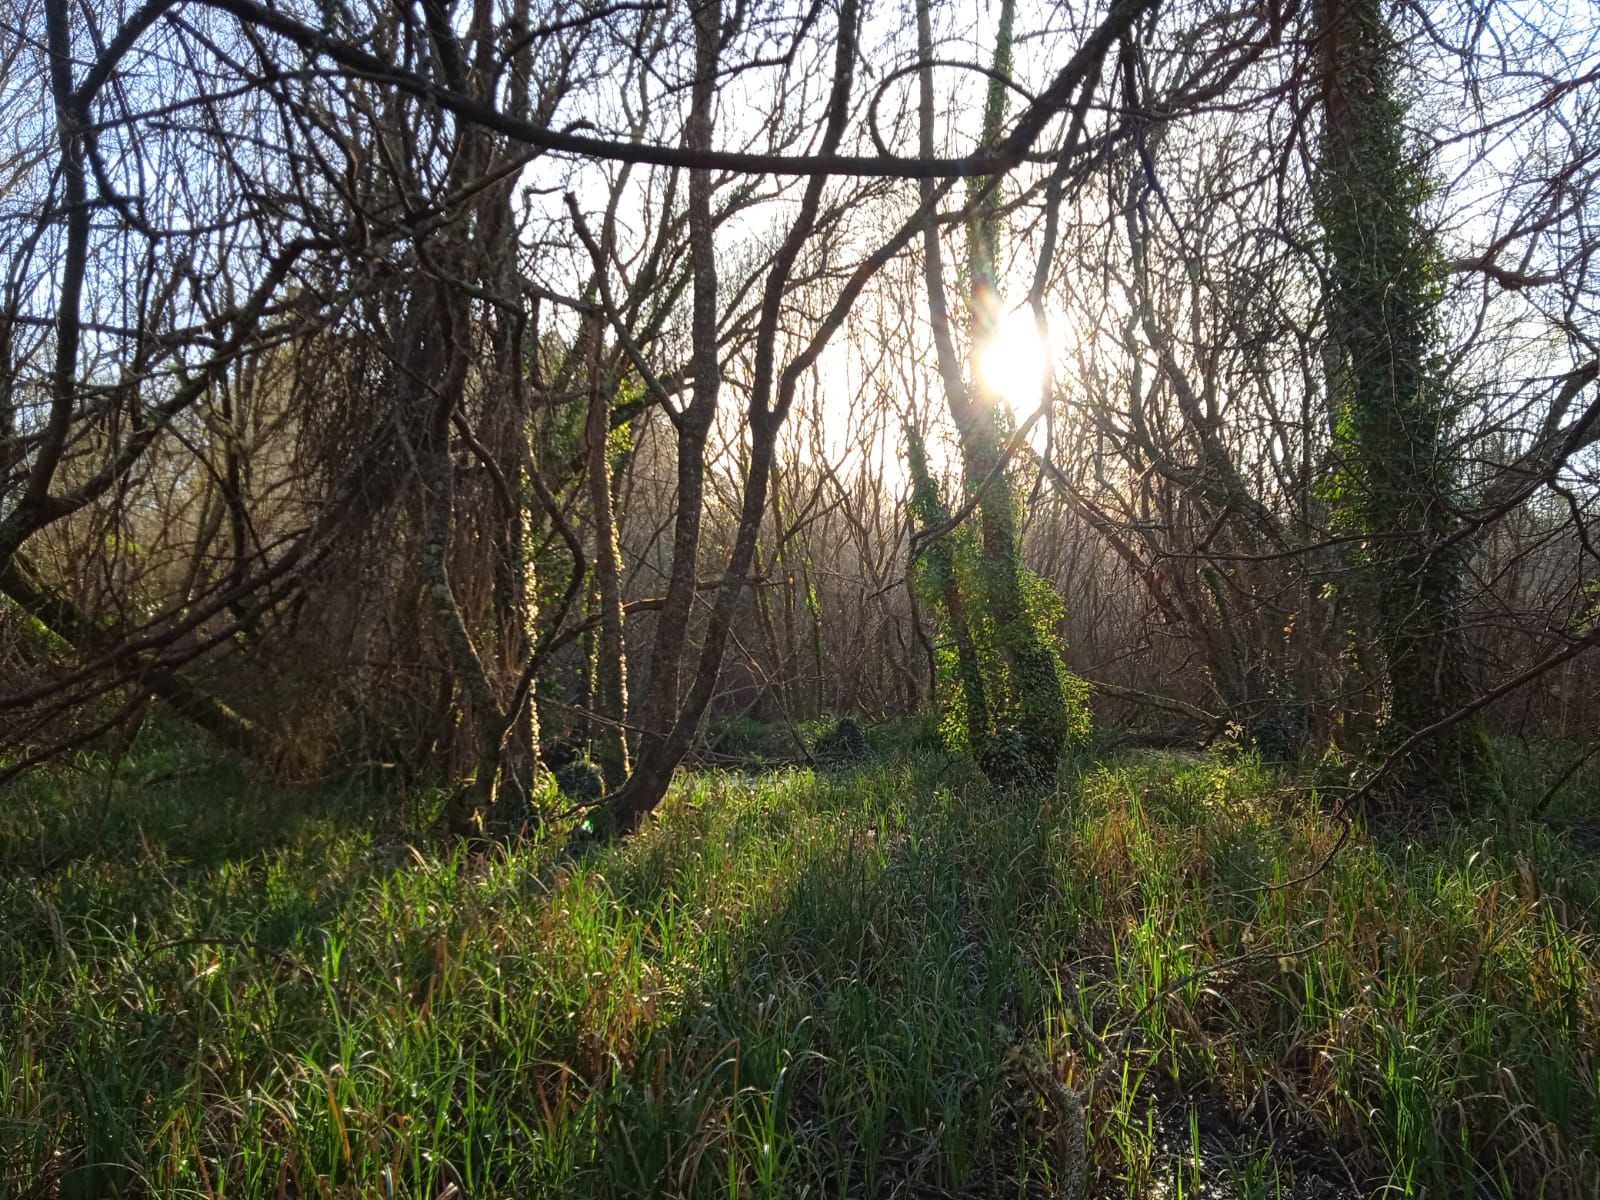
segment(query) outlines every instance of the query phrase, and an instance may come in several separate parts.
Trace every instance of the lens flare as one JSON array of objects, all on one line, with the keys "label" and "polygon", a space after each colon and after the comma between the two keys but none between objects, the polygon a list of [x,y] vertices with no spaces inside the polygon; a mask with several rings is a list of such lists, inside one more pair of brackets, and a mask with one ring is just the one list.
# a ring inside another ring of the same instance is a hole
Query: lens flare
[{"label": "lens flare", "polygon": [[1049,349],[1041,337],[1031,311],[1023,309],[1007,312],[999,319],[993,332],[975,351],[975,368],[980,385],[1007,403],[1019,414],[1032,413],[1040,404],[1050,362]]}]

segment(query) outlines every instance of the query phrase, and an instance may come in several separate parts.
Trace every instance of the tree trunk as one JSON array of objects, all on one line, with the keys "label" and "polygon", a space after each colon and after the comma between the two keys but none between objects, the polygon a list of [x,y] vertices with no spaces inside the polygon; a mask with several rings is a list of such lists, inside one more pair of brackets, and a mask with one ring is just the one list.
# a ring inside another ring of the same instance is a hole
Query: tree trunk
[{"label": "tree trunk", "polygon": [[[968,491],[976,497],[980,532],[980,590],[1009,679],[1000,690],[1009,701],[1002,731],[1000,696],[989,696],[990,733],[971,749],[995,783],[1028,782],[1051,778],[1067,737],[1067,707],[1056,653],[1035,627],[1025,599],[1015,501],[1002,458],[1011,420],[1007,400],[990,389],[976,368],[976,356],[995,330],[1002,307],[997,288],[998,179],[974,180],[967,231],[970,293],[969,384],[963,379],[950,330],[937,228],[930,214],[924,236],[924,264],[930,316],[948,409],[958,433]],[[1003,0],[981,138],[982,146],[998,144],[1005,105],[1005,78],[1010,72],[1014,0]],[[933,156],[931,68],[923,68],[919,109],[922,155]],[[928,0],[918,0],[919,49],[925,60],[933,58]],[[1016,738],[1015,754],[995,740],[1002,732]],[[962,681],[964,693],[978,684],[977,678]],[[925,198],[932,185],[922,184]]]},{"label": "tree trunk", "polygon": [[[1443,548],[1455,524],[1450,511],[1457,480],[1447,456],[1452,413],[1434,362],[1438,265],[1420,212],[1430,185],[1423,165],[1407,143],[1404,102],[1395,87],[1399,54],[1379,0],[1320,0],[1317,10],[1320,96],[1324,125],[1316,208],[1328,255],[1326,309],[1335,365],[1329,385],[1340,429],[1342,509],[1351,526],[1369,537],[1366,564],[1388,689],[1391,745],[1459,710],[1472,696],[1467,645],[1461,623],[1461,547]],[[1490,775],[1487,744],[1479,723],[1463,720],[1414,751],[1395,778],[1412,796],[1457,802],[1482,790]]]},{"label": "tree trunk", "polygon": [[602,327],[598,316],[590,322],[590,381],[585,435],[588,462],[587,479],[594,526],[594,571],[600,621],[594,669],[593,703],[599,719],[593,736],[594,758],[608,790],[620,786],[628,774],[628,749],[625,736],[626,706],[626,667],[624,653],[621,577],[612,499],[608,444],[610,407],[602,374],[601,349]]}]

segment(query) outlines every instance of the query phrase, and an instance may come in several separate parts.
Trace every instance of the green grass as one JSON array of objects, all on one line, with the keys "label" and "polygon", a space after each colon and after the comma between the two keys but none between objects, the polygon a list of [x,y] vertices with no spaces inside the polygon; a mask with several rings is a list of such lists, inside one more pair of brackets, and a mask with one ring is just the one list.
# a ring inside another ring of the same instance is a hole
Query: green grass
[{"label": "green grass", "polygon": [[[1364,1193],[1591,1198],[1600,1184],[1600,975],[1596,968],[1600,870],[1573,826],[1466,824],[1409,843],[1354,836],[1325,871],[1299,883],[1336,845],[1339,826],[1249,759],[1138,755],[1076,766],[1052,796],[997,798],[960,766],[934,754],[882,756],[847,772],[686,777],[653,828],[572,868],[552,871],[553,841],[484,856],[442,851],[423,837],[432,798],[284,793],[168,754],[112,774],[100,764],[0,796],[0,1196],[1000,1196],[1057,1194],[1063,1131],[1049,1100],[1015,1065],[1019,1045],[1079,1086],[1102,1064],[1089,1030],[1140,1030],[1090,1118],[1095,1195],[1305,1196]],[[1559,801],[1569,818],[1594,809],[1590,780],[1577,779]]]}]

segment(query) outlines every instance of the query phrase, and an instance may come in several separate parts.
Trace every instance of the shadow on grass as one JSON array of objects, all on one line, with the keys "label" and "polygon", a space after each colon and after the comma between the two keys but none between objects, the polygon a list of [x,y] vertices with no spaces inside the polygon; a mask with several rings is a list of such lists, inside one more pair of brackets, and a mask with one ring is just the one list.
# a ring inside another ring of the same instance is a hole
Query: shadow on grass
[{"label": "shadow on grass", "polygon": [[[971,870],[974,858],[989,859],[979,814],[956,805],[935,780],[949,775],[944,763],[924,763],[920,769],[842,772],[803,784],[813,792],[806,812],[756,803],[720,830],[721,845],[697,847],[711,856],[769,846],[772,860],[757,864],[736,894],[717,896],[725,914],[738,914],[716,940],[675,1018],[652,1029],[626,1072],[607,1081],[601,1130],[607,1150],[596,1157],[591,1185],[604,1195],[721,1194],[788,1195],[1051,1194],[1054,1151],[1048,1141],[1022,1136],[1029,1096],[1018,1092],[1007,1066],[1020,963],[994,921],[1011,897],[984,894],[984,880]],[[611,881],[620,904],[643,909],[676,892],[662,869],[675,859],[669,822],[659,842],[636,860],[638,871]]]},{"label": "shadow on grass", "polygon": [[354,782],[325,786],[298,786],[275,783],[244,763],[202,757],[203,748],[162,749],[113,763],[96,756],[37,772],[10,784],[0,808],[0,874],[31,873],[47,875],[77,862],[150,860],[185,868],[211,869],[287,846],[359,832],[395,841],[422,827],[422,816],[438,799],[428,788],[406,795]]},{"label": "shadow on grass", "polygon": [[[686,781],[656,828],[630,843],[592,856],[548,886],[548,847],[529,846],[505,855],[374,861],[369,837],[332,827],[307,839],[303,820],[230,844],[236,857],[189,858],[180,876],[138,836],[144,856],[127,863],[86,853],[6,892],[0,963],[8,980],[0,1028],[10,1124],[0,1124],[0,1180],[31,1180],[56,1195],[177,1194],[226,1179],[231,1194],[368,1194],[559,1195],[888,1194],[929,1188],[973,1194],[1046,1192],[1052,1148],[1021,1140],[1005,1066],[1016,959],[996,918],[1008,901],[974,892],[972,862],[994,854],[974,839],[981,822],[939,790],[951,764],[931,761],[815,777],[804,771],[752,781],[706,776]],[[199,821],[161,844],[175,856]]]},{"label": "shadow on grass", "polygon": [[[362,786],[290,787],[263,781],[241,764],[213,759],[203,745],[156,744],[115,763],[91,756],[19,780],[0,799],[0,1197],[212,1194],[201,1146],[217,1144],[218,1112],[249,1106],[251,1086],[280,1069],[281,1056],[323,1038],[350,911],[418,869],[419,858],[406,839],[425,827],[430,794],[401,797]],[[218,1161],[222,1185],[229,1175],[224,1154]]]},{"label": "shadow on grass", "polygon": [[[1112,915],[1096,879],[1062,873],[1080,834],[1072,794],[997,796],[972,779],[926,762],[909,769],[870,768],[805,783],[803,808],[784,803],[779,785],[754,783],[755,803],[740,804],[715,785],[679,806],[647,840],[584,867],[625,912],[720,912],[727,916],[673,1018],[653,1025],[596,1079],[595,1158],[574,1172],[571,1195],[1058,1195],[1074,1191],[1064,1172],[1064,1122],[1049,1096],[1015,1067],[1018,1048],[1041,1054],[1062,1082],[1081,1084],[1101,1060],[1080,1030],[1125,1018],[1133,962],[1117,967],[1097,924]],[[1275,1124],[1240,1122],[1198,1073],[1195,1097],[1150,1076],[1156,1059],[1136,1052],[1095,1122],[1095,1194],[1150,1195],[1191,1181],[1217,1196],[1348,1196],[1324,1147],[1280,1117]],[[1214,833],[1210,849],[1254,864],[1263,849],[1259,828]],[[689,861],[711,862],[708,880],[745,879],[741,887],[704,889],[674,870]],[[725,823],[699,824],[696,804],[735,816]]]},{"label": "shadow on grass", "polygon": [[[1474,922],[1499,861],[1435,847],[1410,873],[1364,839],[1325,879],[1273,892],[1242,885],[1296,874],[1333,844],[1332,824],[1276,795],[1276,781],[1249,762],[1152,755],[1078,766],[1058,794],[998,797],[946,758],[871,759],[849,771],[687,776],[645,834],[552,873],[558,843],[529,843],[496,855],[417,853],[372,831],[392,827],[381,810],[268,810],[260,828],[223,816],[211,857],[204,814],[0,886],[0,1187],[66,1195],[746,1196],[1046,1195],[1060,1190],[1060,1115],[1012,1068],[1012,1047],[1030,1044],[1063,1082],[1080,1084],[1101,1061],[1081,1028],[1117,1028],[1138,1012],[1142,1037],[1093,1124],[1097,1194],[1334,1195],[1317,1155],[1329,1145],[1356,1157],[1363,1181],[1469,1181],[1488,1194],[1514,1195],[1541,1160],[1592,1125],[1592,1087],[1557,1087],[1590,1020],[1575,1010],[1560,1029],[1531,1009],[1519,979],[1584,981],[1582,959],[1507,906],[1487,933]],[[1499,1029],[1505,1069],[1546,1119],[1507,1127],[1493,1104],[1426,1128],[1443,1081],[1477,1104],[1479,1054],[1494,1050]],[[1174,977],[1252,947],[1268,953],[1144,1007]],[[1341,922],[1351,931],[1336,953],[1301,954]],[[1472,978],[1451,973],[1476,953],[1485,963]],[[1499,1016],[1470,1015],[1480,994]],[[1506,1161],[1502,1187],[1482,1168]],[[1450,915],[1425,929],[1428,904]]]}]

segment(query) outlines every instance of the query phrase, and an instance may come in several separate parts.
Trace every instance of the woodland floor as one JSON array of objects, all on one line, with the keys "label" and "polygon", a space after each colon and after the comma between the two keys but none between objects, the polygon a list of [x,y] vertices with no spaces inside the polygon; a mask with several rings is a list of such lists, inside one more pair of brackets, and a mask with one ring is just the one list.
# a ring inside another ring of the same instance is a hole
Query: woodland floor
[{"label": "woodland floor", "polygon": [[[179,747],[147,749],[115,770],[90,760],[0,796],[0,1197],[27,1196],[907,1196],[1061,1195],[1062,1116],[1023,1059],[1080,1086],[1103,1061],[1092,1030],[1127,1050],[1089,1117],[1093,1195],[1595,1197],[1600,1180],[1600,856],[1587,832],[1600,811],[1600,776],[1575,777],[1538,821],[1498,819],[1376,835],[1357,828],[1337,852],[1342,826],[1285,778],[1238,754],[1111,753],[1070,763],[1050,794],[996,797],[954,760],[902,741],[847,769],[690,773],[643,836],[556,871],[554,838],[487,855],[443,850],[425,834],[437,797],[272,790]],[[1571,751],[1506,749],[1531,804]]]}]

